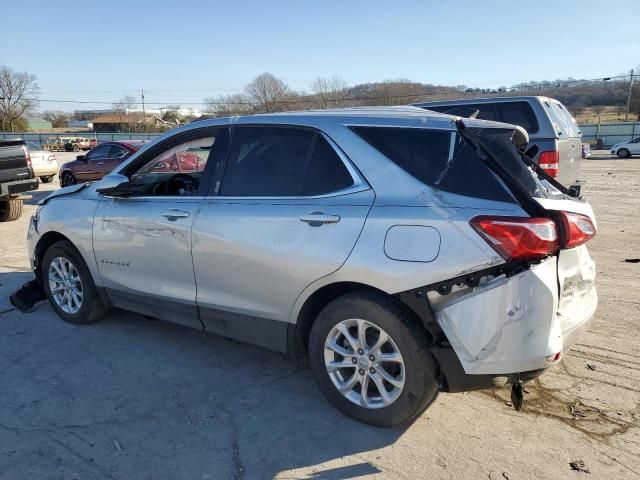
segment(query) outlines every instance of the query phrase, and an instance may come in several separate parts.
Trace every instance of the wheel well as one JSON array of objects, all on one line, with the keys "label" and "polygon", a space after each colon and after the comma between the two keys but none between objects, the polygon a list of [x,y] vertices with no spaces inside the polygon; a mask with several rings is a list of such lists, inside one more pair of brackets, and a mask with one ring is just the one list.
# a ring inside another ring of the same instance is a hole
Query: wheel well
[{"label": "wheel well", "polygon": [[[324,286],[312,294],[305,302],[297,316],[297,321],[293,329],[295,333],[291,339],[289,349],[296,358],[303,358],[307,357],[308,351],[308,342],[311,329],[314,322],[321,310],[328,304],[335,299],[344,294],[356,290],[367,290],[388,298],[392,298],[415,316],[414,312],[394,296],[383,291],[368,285],[355,282],[339,282]],[[421,323],[419,319],[416,316],[416,322]]]},{"label": "wheel well", "polygon": [[36,245],[34,254],[35,258],[35,268],[36,278],[39,278],[39,273],[41,264],[45,253],[51,245],[59,241],[70,241],[67,237],[57,232],[52,232],[45,233]]}]

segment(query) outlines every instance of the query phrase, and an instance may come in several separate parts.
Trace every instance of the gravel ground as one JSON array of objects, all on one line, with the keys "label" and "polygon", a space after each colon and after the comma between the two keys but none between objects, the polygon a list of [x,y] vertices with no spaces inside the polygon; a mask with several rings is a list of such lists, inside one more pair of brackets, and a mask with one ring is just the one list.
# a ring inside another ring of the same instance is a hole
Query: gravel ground
[{"label": "gravel ground", "polygon": [[[30,277],[25,238],[28,220],[37,200],[58,184],[42,185],[25,207],[25,215],[18,221],[0,226],[0,479],[109,478],[191,479],[318,478],[487,478],[491,479],[640,478],[640,346],[638,339],[640,312],[640,264],[624,261],[640,258],[640,159],[610,160],[605,152],[595,152],[593,159],[584,162],[585,194],[596,210],[600,229],[589,250],[597,263],[600,304],[594,323],[587,335],[565,355],[564,361],[528,387],[525,408],[520,414],[506,405],[509,390],[440,395],[436,402],[408,428],[375,429],[345,418],[325,401],[307,369],[298,367],[282,355],[117,310],[100,323],[84,327],[68,325],[57,318],[46,302],[28,315],[12,310],[7,297]],[[581,462],[590,473],[571,469],[570,462]]]}]

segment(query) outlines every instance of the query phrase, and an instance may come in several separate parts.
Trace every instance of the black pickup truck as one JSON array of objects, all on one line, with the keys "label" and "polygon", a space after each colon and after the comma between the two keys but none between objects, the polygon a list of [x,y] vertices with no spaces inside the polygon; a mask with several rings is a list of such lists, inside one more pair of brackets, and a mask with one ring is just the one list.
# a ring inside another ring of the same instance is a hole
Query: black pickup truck
[{"label": "black pickup truck", "polygon": [[18,219],[22,212],[22,206],[23,202],[20,196],[23,192],[38,189],[39,181],[34,175],[28,150],[23,140],[0,140],[0,222],[12,221]]}]

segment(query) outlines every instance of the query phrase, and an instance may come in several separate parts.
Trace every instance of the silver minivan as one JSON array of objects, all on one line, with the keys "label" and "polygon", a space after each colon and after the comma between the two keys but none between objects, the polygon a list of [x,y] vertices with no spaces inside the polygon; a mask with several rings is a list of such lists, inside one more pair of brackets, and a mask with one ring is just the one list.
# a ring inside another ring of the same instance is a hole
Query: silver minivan
[{"label": "silver minivan", "polygon": [[477,111],[476,118],[518,125],[522,127],[528,132],[530,141],[530,155],[548,174],[564,185],[569,186],[579,185],[580,176],[582,132],[569,111],[558,100],[541,96],[513,96],[509,97],[478,98],[440,101],[415,104],[417,106],[434,111],[462,116],[467,116]]}]

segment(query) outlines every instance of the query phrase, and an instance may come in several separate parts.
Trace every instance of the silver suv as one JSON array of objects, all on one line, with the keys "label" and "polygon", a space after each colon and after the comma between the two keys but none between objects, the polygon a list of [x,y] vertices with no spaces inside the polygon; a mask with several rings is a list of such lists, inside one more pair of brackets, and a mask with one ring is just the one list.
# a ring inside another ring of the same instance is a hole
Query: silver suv
[{"label": "silver suv", "polygon": [[595,270],[584,243],[595,235],[595,220],[591,207],[565,190],[522,153],[526,148],[527,134],[517,126],[433,113],[413,106],[290,113],[199,121],[174,131],[147,145],[101,181],[63,188],[45,199],[32,219],[28,235],[33,269],[58,315],[68,322],[83,324],[99,320],[113,306],[307,358],[322,391],[337,408],[363,422],[387,427],[417,417],[441,391],[459,391],[524,382],[560,360],[563,351],[584,331],[596,308]]}]

